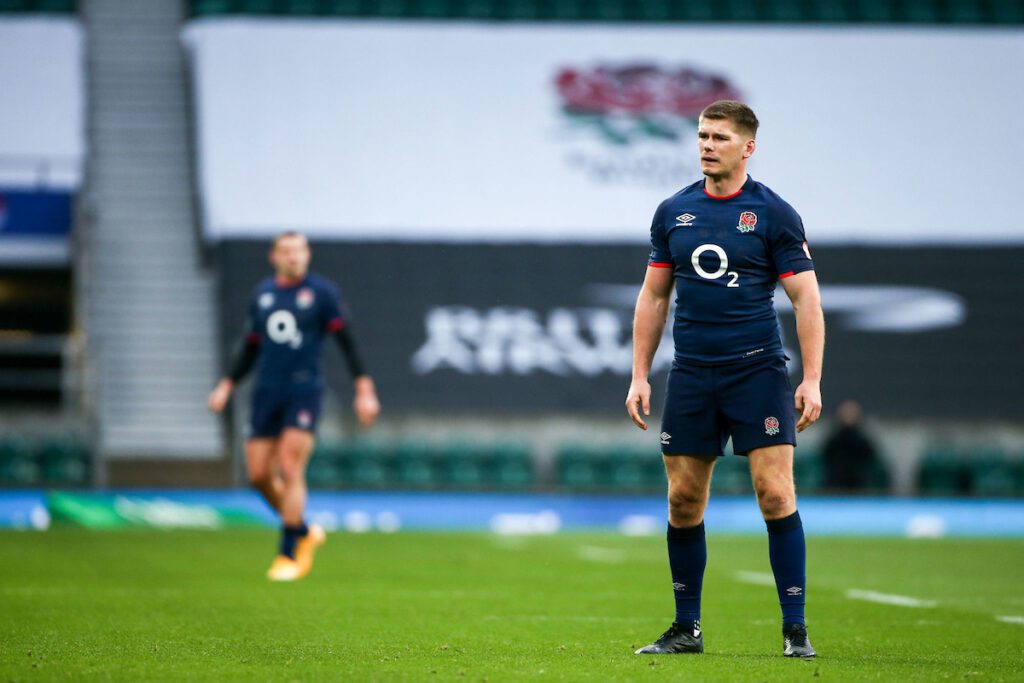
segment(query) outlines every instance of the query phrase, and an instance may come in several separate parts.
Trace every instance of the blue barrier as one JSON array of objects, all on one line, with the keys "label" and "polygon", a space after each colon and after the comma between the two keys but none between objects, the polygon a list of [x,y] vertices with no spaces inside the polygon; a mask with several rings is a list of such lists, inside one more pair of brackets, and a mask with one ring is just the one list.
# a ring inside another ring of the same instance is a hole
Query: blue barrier
[{"label": "blue barrier", "polygon": [[[599,496],[587,495],[400,492],[311,492],[307,516],[329,527],[354,531],[439,530],[494,531],[500,533],[552,533],[557,531],[615,529],[631,534],[660,534],[664,531],[665,501],[661,496]],[[802,497],[799,508],[809,535],[855,535],[932,537],[951,536],[1024,537],[1024,499],[934,499]],[[255,493],[248,491],[121,490],[96,493],[61,494],[92,505],[106,506],[137,518],[138,523],[150,526],[218,526],[196,512],[205,512],[229,521],[225,525],[241,521],[276,526],[277,518]],[[705,518],[710,531],[729,533],[762,533],[764,526],[752,496],[712,496]],[[50,525],[49,498],[44,491],[0,491],[0,528],[46,528]]]}]

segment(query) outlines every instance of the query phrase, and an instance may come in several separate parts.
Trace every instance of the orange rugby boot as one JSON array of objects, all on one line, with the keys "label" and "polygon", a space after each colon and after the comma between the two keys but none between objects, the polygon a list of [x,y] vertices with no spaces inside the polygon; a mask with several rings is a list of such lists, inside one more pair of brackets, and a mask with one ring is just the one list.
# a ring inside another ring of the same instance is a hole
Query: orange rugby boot
[{"label": "orange rugby boot", "polygon": [[302,577],[297,561],[290,558],[284,555],[277,555],[267,574],[267,578],[272,581],[293,581]]},{"label": "orange rugby boot", "polygon": [[299,574],[299,578],[305,577],[312,568],[315,552],[319,546],[323,545],[326,541],[326,534],[324,530],[320,525],[314,524],[309,524],[307,535],[299,539],[296,546],[295,559]]}]

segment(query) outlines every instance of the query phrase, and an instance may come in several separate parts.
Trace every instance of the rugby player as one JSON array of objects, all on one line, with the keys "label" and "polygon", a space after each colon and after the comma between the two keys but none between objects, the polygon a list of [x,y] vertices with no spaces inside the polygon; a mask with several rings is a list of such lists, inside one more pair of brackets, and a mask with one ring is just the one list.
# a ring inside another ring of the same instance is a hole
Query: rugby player
[{"label": "rugby player", "polygon": [[[793,457],[796,435],[818,419],[822,405],[820,386],[824,345],[824,323],[817,280],[800,216],[770,188],[748,176],[745,165],[756,149],[757,117],[749,107],[736,101],[719,101],[704,109],[698,121],[698,145],[703,178],[660,203],[651,226],[652,252],[635,309],[632,381],[626,399],[627,412],[638,427],[647,430],[651,393],[648,377],[675,287],[674,360],[668,379],[660,439],[668,483],[668,555],[676,607],[674,624],[652,644],[638,650],[637,654],[699,653],[705,650],[700,622],[701,590],[707,555],[703,520],[714,466],[731,437],[734,452],[747,458],[760,511],[767,525],[770,561],[782,611],[783,652],[786,657],[815,657],[807,635],[804,609],[806,592],[805,541],[793,483]],[[791,390],[773,297],[779,281],[794,307],[802,361],[802,380],[795,392]]]},{"label": "rugby player", "polygon": [[257,379],[253,390],[250,423],[245,447],[249,480],[282,519],[280,549],[266,576],[273,581],[291,581],[305,577],[311,569],[316,548],[325,542],[325,533],[318,525],[305,523],[304,514],[307,498],[306,467],[312,452],[325,382],[321,370],[321,344],[326,337],[335,337],[355,384],[354,412],[361,425],[372,426],[380,410],[375,386],[358,354],[336,284],[309,271],[311,252],[307,239],[298,232],[285,232],[276,237],[268,257],[276,275],[262,281],[253,291],[248,310],[247,331],[227,377],[222,378],[207,399],[210,409],[218,413],[224,409],[236,385],[258,361]]}]

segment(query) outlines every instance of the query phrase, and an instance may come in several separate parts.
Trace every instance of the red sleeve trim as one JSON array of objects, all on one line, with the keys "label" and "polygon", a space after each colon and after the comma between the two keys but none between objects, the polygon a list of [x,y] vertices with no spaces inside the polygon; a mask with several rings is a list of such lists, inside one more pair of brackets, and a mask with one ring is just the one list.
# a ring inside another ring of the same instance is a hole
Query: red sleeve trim
[{"label": "red sleeve trim", "polygon": [[249,332],[246,337],[246,343],[250,345],[258,345],[260,342],[260,334],[257,332]]},{"label": "red sleeve trim", "polygon": [[794,271],[788,271],[788,272],[780,274],[778,279],[783,279],[791,276],[794,275]]},{"label": "red sleeve trim", "polygon": [[336,332],[340,330],[344,327],[344,321],[340,318],[334,318],[327,323],[326,327],[326,331],[330,333]]},{"label": "red sleeve trim", "polygon": [[649,267],[664,268],[670,268],[674,267],[674,263],[658,262],[649,262]]}]

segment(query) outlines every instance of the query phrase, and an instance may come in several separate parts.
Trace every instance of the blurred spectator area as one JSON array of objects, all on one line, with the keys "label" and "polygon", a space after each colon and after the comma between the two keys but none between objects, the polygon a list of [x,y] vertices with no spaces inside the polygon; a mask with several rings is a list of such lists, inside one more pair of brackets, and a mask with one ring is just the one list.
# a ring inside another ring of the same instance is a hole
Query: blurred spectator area
[{"label": "blurred spectator area", "polygon": [[70,269],[65,268],[0,268],[0,404],[9,408],[34,404],[57,405],[62,401],[64,369],[71,323],[72,289]]}]

